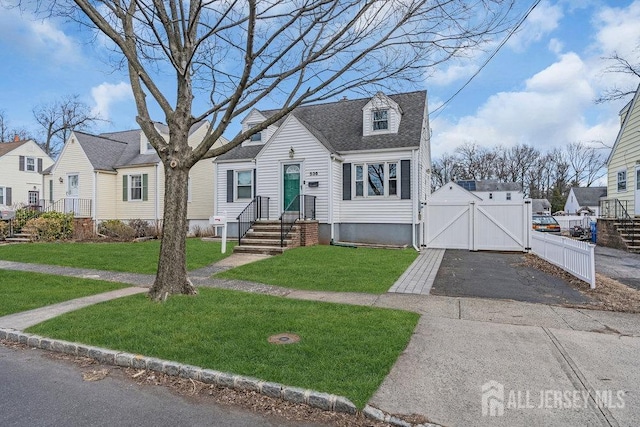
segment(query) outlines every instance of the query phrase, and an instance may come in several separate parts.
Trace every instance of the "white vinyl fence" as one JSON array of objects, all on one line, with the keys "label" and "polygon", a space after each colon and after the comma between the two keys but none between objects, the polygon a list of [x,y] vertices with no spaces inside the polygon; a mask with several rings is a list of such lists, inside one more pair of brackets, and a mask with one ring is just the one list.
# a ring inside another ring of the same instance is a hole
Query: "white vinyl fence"
[{"label": "white vinyl fence", "polygon": [[563,269],[578,278],[590,284],[591,289],[595,289],[595,245],[567,238],[536,231],[531,233],[531,251],[536,255]]},{"label": "white vinyl fence", "polygon": [[568,230],[574,226],[578,225],[589,229],[591,221],[596,221],[596,217],[582,216],[573,215],[571,216],[554,216],[553,218],[560,224],[561,230],[565,231]]}]

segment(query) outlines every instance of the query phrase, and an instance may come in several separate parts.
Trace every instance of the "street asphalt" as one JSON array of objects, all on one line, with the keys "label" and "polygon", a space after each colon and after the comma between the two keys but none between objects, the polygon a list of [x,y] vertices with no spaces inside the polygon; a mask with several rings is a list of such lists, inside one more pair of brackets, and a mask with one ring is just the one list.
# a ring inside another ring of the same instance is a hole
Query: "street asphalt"
[{"label": "street asphalt", "polygon": [[[422,316],[409,344],[369,403],[370,407],[401,417],[449,426],[583,426],[587,425],[618,426],[640,426],[640,370],[637,363],[640,350],[640,315],[561,307],[568,294],[564,291],[545,304],[495,298],[388,293],[381,295],[302,291],[249,283],[198,277],[196,282],[201,286],[221,287],[278,295],[284,297],[402,309],[419,312]],[[477,287],[502,289],[517,285],[512,282],[514,276],[526,277],[531,289],[544,295],[549,290],[520,270],[521,266],[500,257],[490,257],[485,270],[494,277],[495,285],[476,270],[465,279]],[[46,267],[0,261],[0,268],[48,271]],[[82,275],[97,276],[104,280],[111,280],[108,272],[84,271]],[[0,319],[0,327],[11,328],[16,326],[9,316]],[[458,285],[461,273],[450,279],[449,285]],[[459,270],[465,270],[466,263],[456,259]],[[427,257],[420,255],[415,263],[427,262]]]},{"label": "street asphalt", "polygon": [[636,254],[616,249],[599,246],[596,246],[595,250],[596,256],[596,271],[607,276],[636,289],[640,290],[640,254]]}]

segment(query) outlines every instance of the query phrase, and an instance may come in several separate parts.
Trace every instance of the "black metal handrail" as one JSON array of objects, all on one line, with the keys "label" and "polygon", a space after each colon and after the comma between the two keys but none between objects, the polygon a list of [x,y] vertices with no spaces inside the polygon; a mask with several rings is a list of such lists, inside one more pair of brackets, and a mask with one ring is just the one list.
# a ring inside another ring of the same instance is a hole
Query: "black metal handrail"
[{"label": "black metal handrail", "polygon": [[606,218],[613,218],[619,221],[626,236],[630,238],[630,245],[635,246],[636,237],[635,236],[635,224],[634,220],[628,212],[628,200],[621,200],[617,199],[604,199],[600,201],[600,216]]},{"label": "black metal handrail", "polygon": [[[287,236],[293,228],[297,220],[302,219],[316,219],[316,197],[308,195],[297,195],[289,204],[282,213],[279,219],[281,224],[280,228],[281,234],[281,247],[285,246],[285,240]],[[301,202],[303,206],[299,206]]]},{"label": "black metal handrail", "polygon": [[241,245],[241,240],[247,233],[258,219],[269,218],[269,197],[256,196],[244,209],[237,218],[238,224],[238,244]]},{"label": "black metal handrail", "polygon": [[53,212],[70,213],[77,218],[92,218],[92,199],[83,199],[70,197],[66,197],[53,202],[41,199],[38,206],[31,206],[31,208],[43,212]]}]

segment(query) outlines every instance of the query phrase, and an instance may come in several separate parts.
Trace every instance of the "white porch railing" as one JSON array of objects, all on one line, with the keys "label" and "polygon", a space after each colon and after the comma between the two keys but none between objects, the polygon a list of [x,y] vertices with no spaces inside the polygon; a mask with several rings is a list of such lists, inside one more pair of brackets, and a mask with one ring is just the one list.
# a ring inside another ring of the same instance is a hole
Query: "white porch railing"
[{"label": "white porch railing", "polygon": [[595,245],[579,241],[564,237],[549,235],[547,233],[535,231],[531,233],[531,251],[538,256],[563,269],[578,278],[590,284],[591,289],[595,289]]}]

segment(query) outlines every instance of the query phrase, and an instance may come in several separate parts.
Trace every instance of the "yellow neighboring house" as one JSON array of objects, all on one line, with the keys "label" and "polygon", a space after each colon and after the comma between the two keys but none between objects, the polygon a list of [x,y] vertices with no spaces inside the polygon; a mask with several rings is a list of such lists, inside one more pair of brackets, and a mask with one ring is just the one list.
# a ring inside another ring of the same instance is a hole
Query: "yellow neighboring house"
[{"label": "yellow neighboring house", "polygon": [[8,207],[25,205],[38,206],[45,197],[43,193],[42,181],[40,173],[54,163],[52,159],[32,140],[22,140],[16,139],[12,142],[0,143],[0,206]]},{"label": "yellow neighboring house", "polygon": [[[140,219],[156,224],[162,221],[164,205],[164,171],[160,159],[140,129],[95,135],[74,131],[66,142],[55,164],[43,172],[43,184],[47,198],[47,207],[61,212],[73,212],[76,217],[93,219],[95,225],[105,220],[116,219],[124,221]],[[189,180],[188,216],[190,229],[196,226],[209,226],[209,217],[214,214],[214,186],[213,159],[199,161],[191,170]],[[203,121],[193,126],[189,136],[189,145],[194,146],[200,143],[209,130],[209,123]],[[168,140],[168,128],[162,124],[156,124],[157,130]],[[227,140],[219,140],[213,147],[221,145]]]},{"label": "yellow neighboring house", "polygon": [[[608,178],[607,197],[610,201],[617,199],[616,206],[624,208],[631,217],[640,216],[640,89],[639,85],[633,98],[620,112],[621,127],[610,155],[607,160]],[[612,205],[611,212],[615,210]]]}]

